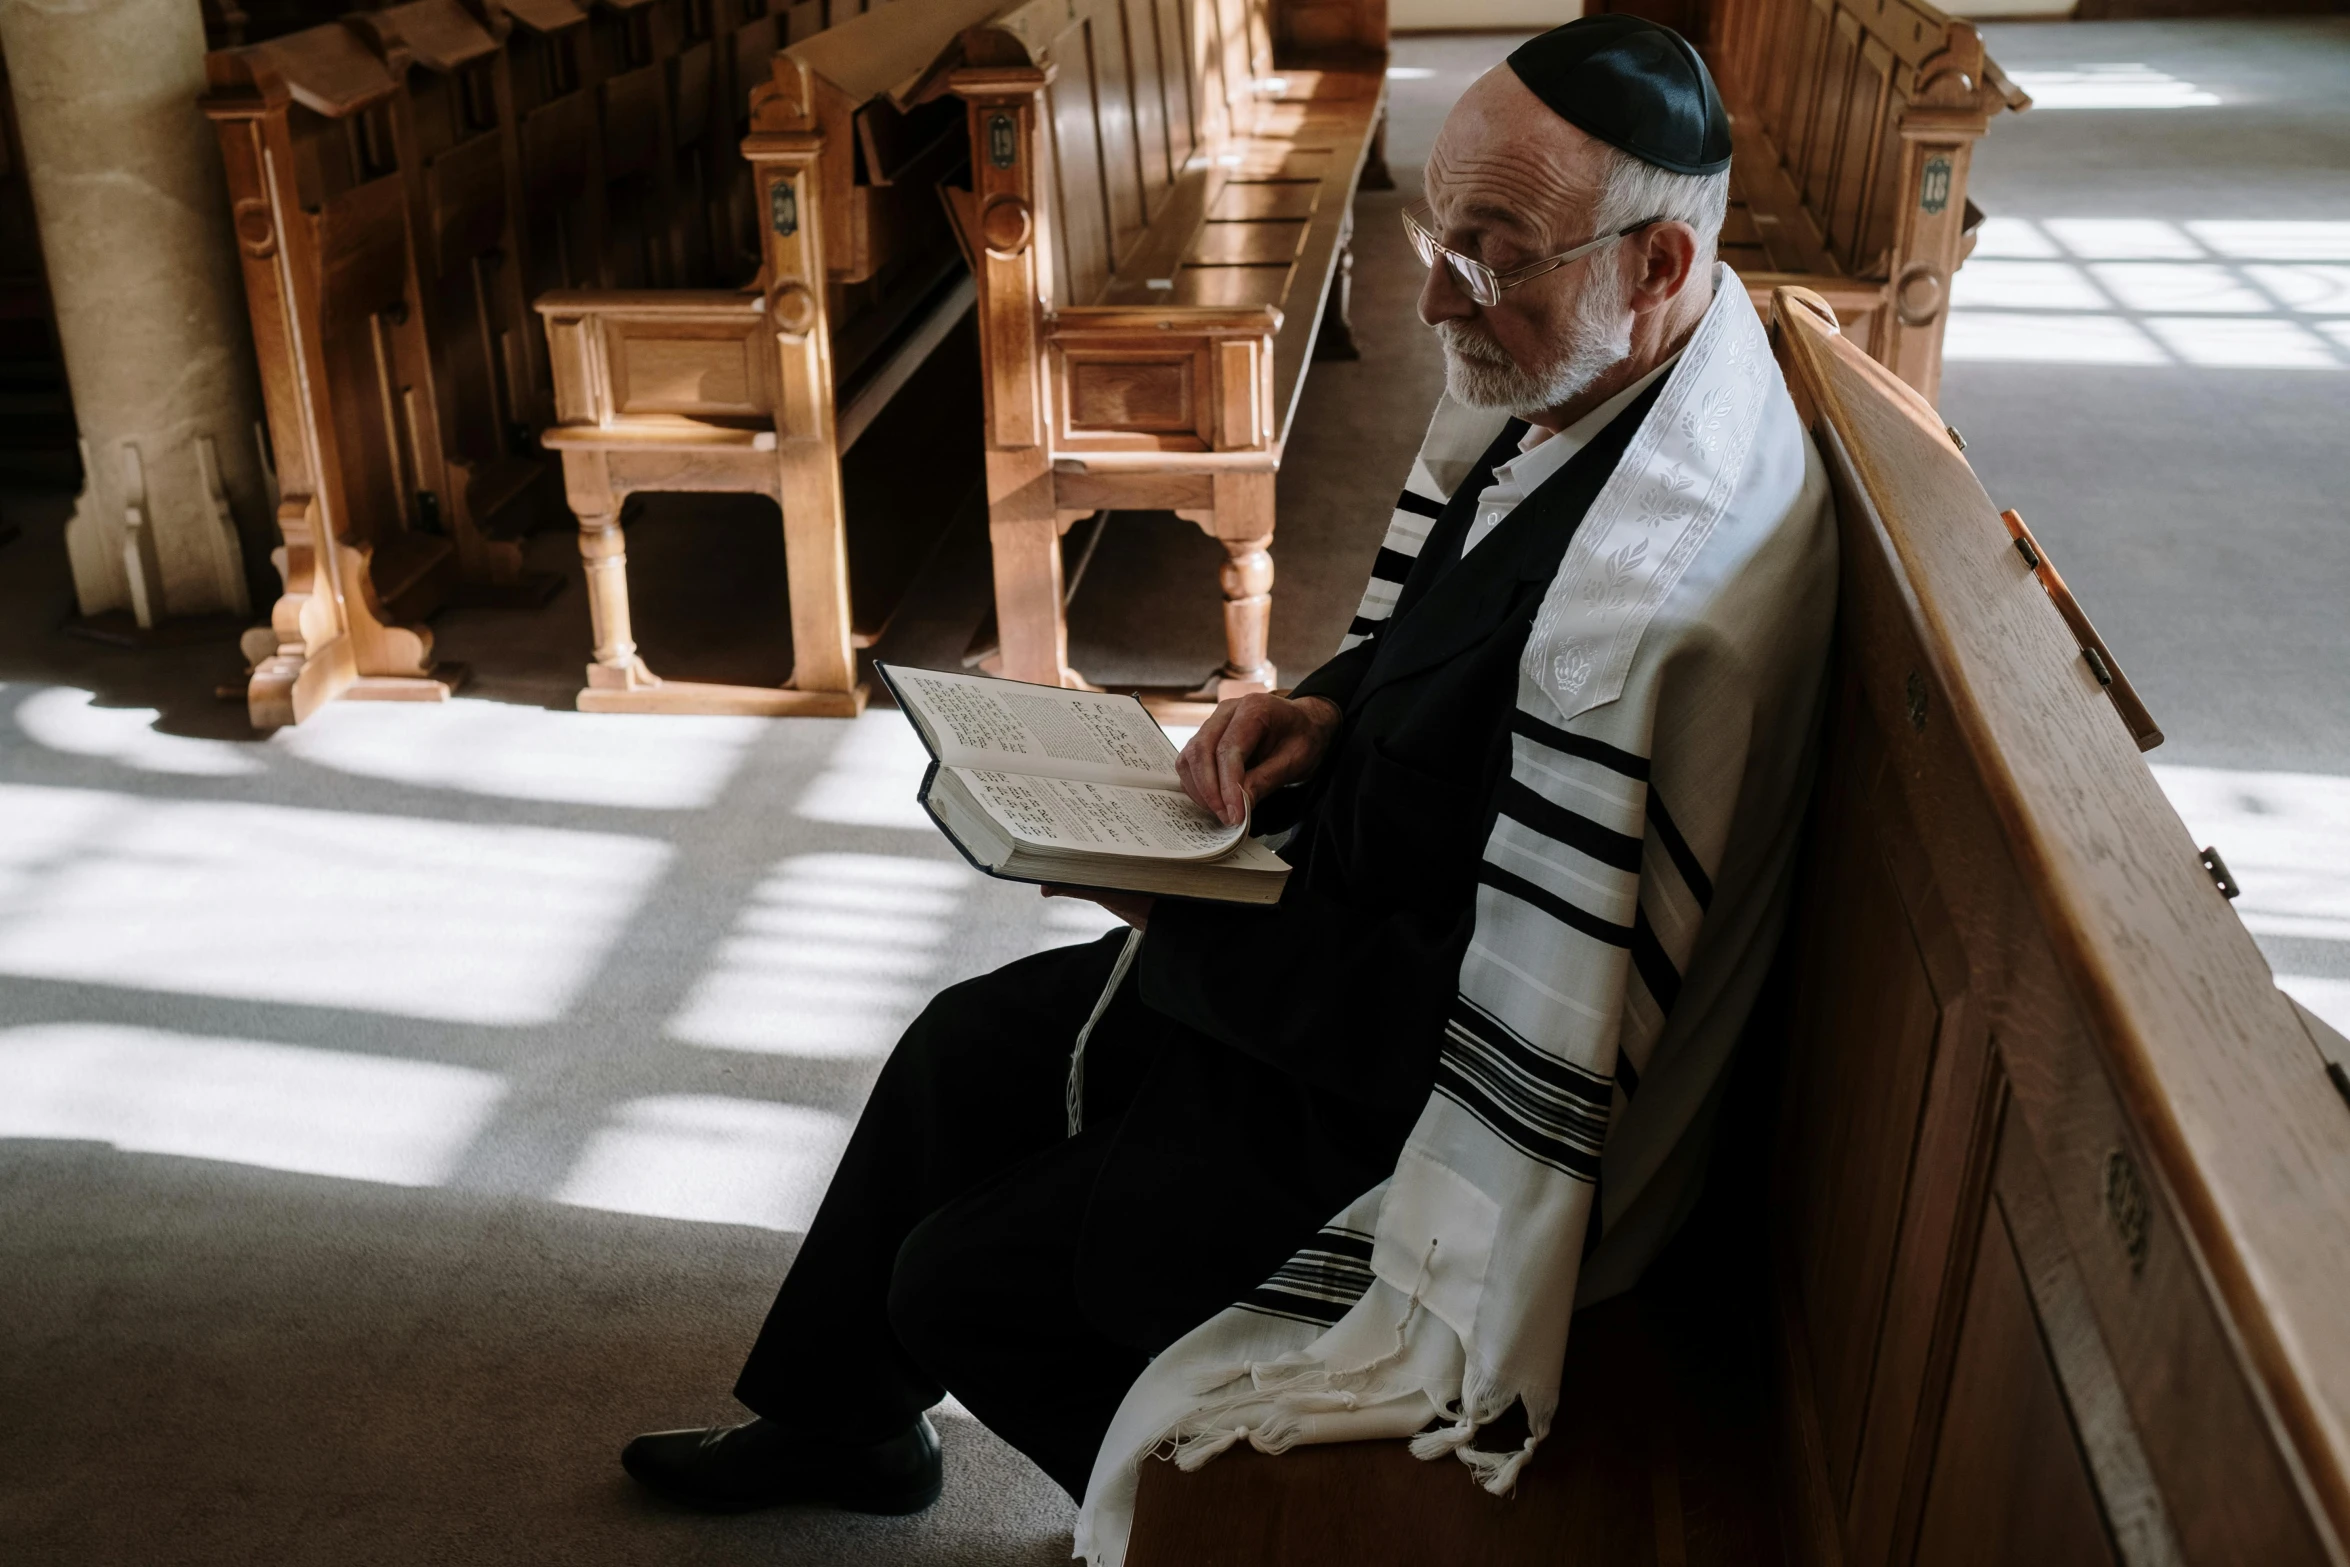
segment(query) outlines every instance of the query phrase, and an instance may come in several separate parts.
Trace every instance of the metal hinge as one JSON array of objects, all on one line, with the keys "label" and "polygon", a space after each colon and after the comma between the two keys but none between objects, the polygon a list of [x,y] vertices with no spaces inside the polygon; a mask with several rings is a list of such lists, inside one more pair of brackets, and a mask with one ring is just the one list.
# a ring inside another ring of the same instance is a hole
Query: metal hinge
[{"label": "metal hinge", "polygon": [[2141,752],[2161,744],[2162,733],[2054,567],[2018,513],[2011,509],[2001,514],[2016,550],[2052,601],[2072,634],[2100,689],[2110,698]]},{"label": "metal hinge", "polygon": [[2239,896],[2241,889],[2215,846],[2206,846],[2199,851],[2202,866],[2225,898],[2232,901]]}]

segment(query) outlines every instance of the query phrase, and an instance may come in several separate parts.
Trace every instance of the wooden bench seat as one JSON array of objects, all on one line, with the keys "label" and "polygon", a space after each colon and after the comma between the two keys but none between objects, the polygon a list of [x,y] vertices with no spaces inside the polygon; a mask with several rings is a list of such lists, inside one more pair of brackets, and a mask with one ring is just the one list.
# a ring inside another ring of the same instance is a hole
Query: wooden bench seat
[{"label": "wooden bench seat", "polygon": [[1278,677],[1267,655],[1275,474],[1316,340],[1347,355],[1346,280],[1353,194],[1374,162],[1385,103],[1385,19],[1325,7],[1303,31],[1324,41],[1318,54],[1274,61],[1278,17],[1265,0],[1028,0],[971,32],[951,88],[969,104],[972,186],[948,192],[979,291],[1000,674],[1043,683],[1084,684],[1067,659],[1061,533],[1101,511],[1165,508],[1196,523],[1222,544],[1227,663],[1195,690],[1157,694],[1196,701],[1272,688]]},{"label": "wooden bench seat", "polygon": [[[581,710],[853,716],[866,700],[856,674],[840,459],[971,308],[973,295],[935,190],[966,159],[961,113],[938,100],[967,26],[991,14],[1001,0],[898,0],[777,53],[749,96],[748,133],[741,146],[762,257],[754,290],[558,290],[538,299],[554,362],[556,418],[542,438],[560,456],[588,570],[595,656],[577,700]],[[792,627],[793,674],[782,688],[663,680],[639,653],[631,630],[621,507],[631,493],[719,491],[765,495],[781,509]]]},{"label": "wooden bench seat", "polygon": [[1842,577],[1824,745],[1790,927],[1730,1087],[1708,1199],[1635,1296],[1578,1314],[1569,1339],[1561,1423],[1508,1501],[1483,1495],[1457,1463],[1418,1464],[1395,1442],[1224,1456],[1191,1474],[1146,1462],[1128,1567],[1319,1567],[1387,1560],[1501,1567],[1616,1564],[2074,1567],[2337,1562],[2350,1517],[2350,1097],[2328,1075],[2350,1046],[2288,1000],[2139,754],[2153,727],[2038,551],[1985,493],[1929,403],[1841,332],[1820,295],[1787,288],[1774,297],[1779,360],[1831,474]]},{"label": "wooden bench seat", "polygon": [[2030,105],[1986,55],[1977,29],[1919,0],[1715,0],[1706,55],[1730,113],[1733,139],[1732,202],[1720,253],[1743,276],[1760,310],[1778,286],[1804,286],[1832,303],[1848,336],[1930,399],[1937,395],[1951,284],[1982,215],[1967,196],[1972,147],[1998,112]]}]

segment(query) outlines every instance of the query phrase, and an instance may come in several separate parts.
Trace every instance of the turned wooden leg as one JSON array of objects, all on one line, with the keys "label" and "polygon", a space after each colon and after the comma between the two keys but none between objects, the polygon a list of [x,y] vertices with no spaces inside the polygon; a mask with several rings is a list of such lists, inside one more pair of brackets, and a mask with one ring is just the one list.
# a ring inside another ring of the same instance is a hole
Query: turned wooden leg
[{"label": "turned wooden leg", "polygon": [[1270,608],[1274,569],[1269,549],[1271,535],[1251,539],[1222,539],[1227,558],[1219,573],[1223,594],[1228,660],[1213,682],[1218,700],[1257,691],[1272,690],[1277,675],[1268,655]]},{"label": "turned wooden leg", "polygon": [[1213,510],[1179,510],[1176,514],[1196,524],[1221,543],[1228,557],[1218,573],[1224,597],[1227,661],[1197,694],[1217,701],[1276,688],[1277,672],[1269,657],[1269,622],[1274,570],[1269,548],[1274,528],[1274,472],[1219,473],[1213,478]]},{"label": "turned wooden leg", "polygon": [[630,690],[659,683],[638,656],[632,633],[626,576],[625,536],[616,509],[600,515],[580,516],[580,546],[584,564],[594,643],[594,661],[586,667],[587,684],[590,690]]},{"label": "turned wooden leg", "polygon": [[622,494],[614,492],[605,455],[599,452],[567,450],[562,454],[567,502],[578,521],[594,645],[594,660],[586,668],[586,691],[626,691],[660,684],[638,657],[631,629],[626,578],[625,540],[621,523]]}]

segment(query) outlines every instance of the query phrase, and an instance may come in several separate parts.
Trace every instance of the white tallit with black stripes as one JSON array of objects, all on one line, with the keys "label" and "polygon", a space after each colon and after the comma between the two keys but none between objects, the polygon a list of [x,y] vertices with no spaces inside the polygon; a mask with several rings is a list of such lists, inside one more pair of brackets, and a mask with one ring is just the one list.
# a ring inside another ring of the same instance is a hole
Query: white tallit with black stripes
[{"label": "white tallit with black stripes", "polygon": [[[1510,772],[1480,870],[1474,925],[1433,1093],[1390,1180],[1360,1198],[1262,1287],[1169,1347],[1131,1388],[1103,1444],[1077,1526],[1077,1551],[1099,1567],[1123,1562],[1139,1463],[1156,1452],[1192,1468],[1241,1439],[1272,1453],[1302,1442],[1412,1436],[1420,1457],[1458,1456],[1490,1490],[1504,1493],[1553,1423],[1571,1311],[1629,1287],[1695,1201],[1717,1091],[1780,927],[1808,772],[1836,587],[1825,479],[1739,279],[1717,266],[1715,299],[1549,584],[1521,663]],[[1501,430],[1505,417],[1444,402],[1434,418],[1346,645],[1378,634],[1442,504]],[[1532,1435],[1518,1450],[1486,1453],[1470,1443],[1515,1401],[1523,1401]]]}]

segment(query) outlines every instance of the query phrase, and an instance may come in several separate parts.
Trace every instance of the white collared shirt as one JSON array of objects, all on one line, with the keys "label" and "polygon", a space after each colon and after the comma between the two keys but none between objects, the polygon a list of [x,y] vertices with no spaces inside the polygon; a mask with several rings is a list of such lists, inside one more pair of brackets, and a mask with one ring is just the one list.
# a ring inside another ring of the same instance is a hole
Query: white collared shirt
[{"label": "white collared shirt", "polygon": [[1525,498],[1546,482],[1675,363],[1678,353],[1562,431],[1552,433],[1531,425],[1521,443],[1519,456],[1494,468],[1494,483],[1480,493],[1477,509],[1462,544],[1463,557],[1502,523]]}]

